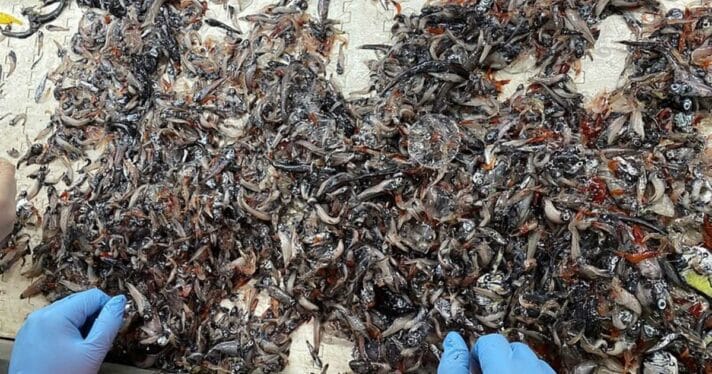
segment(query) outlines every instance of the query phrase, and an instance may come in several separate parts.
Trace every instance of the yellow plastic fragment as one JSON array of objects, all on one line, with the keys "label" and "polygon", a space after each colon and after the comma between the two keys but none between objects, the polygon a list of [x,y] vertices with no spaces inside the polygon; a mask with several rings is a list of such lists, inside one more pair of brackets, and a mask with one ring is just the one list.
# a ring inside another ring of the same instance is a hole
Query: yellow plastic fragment
[{"label": "yellow plastic fragment", "polygon": [[0,11],[0,25],[8,25],[13,24],[22,25],[22,21],[9,14],[4,13]]},{"label": "yellow plastic fragment", "polygon": [[686,283],[695,289],[709,297],[712,298],[712,284],[711,280],[708,276],[702,275],[693,270],[687,270],[682,273]]}]

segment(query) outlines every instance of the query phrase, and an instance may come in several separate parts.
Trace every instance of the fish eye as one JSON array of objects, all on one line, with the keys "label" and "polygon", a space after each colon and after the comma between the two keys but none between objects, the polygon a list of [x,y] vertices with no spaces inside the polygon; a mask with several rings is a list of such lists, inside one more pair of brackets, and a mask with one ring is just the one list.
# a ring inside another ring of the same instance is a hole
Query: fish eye
[{"label": "fish eye", "polygon": [[495,130],[491,130],[493,131],[489,131],[485,136],[485,142],[490,143],[496,140],[497,135],[497,131]]},{"label": "fish eye", "polygon": [[665,300],[663,299],[661,299],[657,301],[657,305],[658,309],[663,310],[666,308],[667,304]]},{"label": "fish eye", "polygon": [[692,107],[692,100],[691,100],[688,98],[687,98],[683,100],[683,108],[685,111],[689,111]]},{"label": "fish eye", "polygon": [[571,218],[571,214],[567,211],[565,211],[561,213],[561,219],[566,222],[570,220]]},{"label": "fish eye", "polygon": [[666,15],[666,18],[671,19],[682,19],[684,16],[683,12],[678,8],[672,8],[674,9],[670,9]]}]

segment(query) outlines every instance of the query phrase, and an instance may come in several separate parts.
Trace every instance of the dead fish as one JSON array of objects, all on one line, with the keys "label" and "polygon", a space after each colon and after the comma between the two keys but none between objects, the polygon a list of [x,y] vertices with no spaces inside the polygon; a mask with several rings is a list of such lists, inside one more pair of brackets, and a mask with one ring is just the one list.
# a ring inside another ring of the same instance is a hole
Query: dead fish
[{"label": "dead fish", "polygon": [[17,64],[17,58],[15,53],[12,49],[6,57],[6,61],[9,65],[8,72],[7,70],[6,78],[8,78],[12,75],[16,68]]},{"label": "dead fish", "polygon": [[323,364],[318,354],[318,349],[314,349],[316,348],[307,340],[306,339],[306,343],[313,361],[317,368],[322,368]]},{"label": "dead fish", "polygon": [[386,44],[365,44],[358,47],[359,49],[370,50],[385,52],[391,49],[391,46]]},{"label": "dead fish", "polygon": [[240,30],[239,19],[237,16],[238,12],[234,6],[230,5],[227,6],[228,16],[232,25],[232,27],[239,31]]},{"label": "dead fish", "polygon": [[73,118],[66,115],[61,115],[60,118],[61,122],[66,126],[71,127],[82,127],[87,125],[93,122],[94,121],[90,118],[84,118],[80,120],[76,119]]},{"label": "dead fish", "polygon": [[46,30],[50,31],[51,32],[64,32],[69,31],[69,29],[65,27],[55,25],[51,24],[49,24],[45,26]]},{"label": "dead fish", "polygon": [[643,374],[650,374],[655,373],[662,374],[674,374],[678,373],[678,361],[676,357],[667,351],[656,351],[645,359],[643,363]]},{"label": "dead fish", "polygon": [[642,112],[639,110],[634,110],[630,116],[629,125],[631,129],[641,140],[645,140],[645,135],[644,124],[642,116]]},{"label": "dead fish", "polygon": [[57,49],[57,56],[61,58],[65,56],[67,52],[66,48],[57,41],[53,39],[52,41]]},{"label": "dead fish", "polygon": [[275,299],[284,304],[288,305],[292,305],[296,302],[291,296],[278,287],[274,286],[267,286],[267,290],[270,296]]},{"label": "dead fish", "polygon": [[582,19],[577,10],[568,7],[565,11],[566,21],[567,27],[573,31],[580,32],[591,45],[595,44],[596,40],[585,21]]},{"label": "dead fish", "polygon": [[330,0],[319,0],[317,6],[317,10],[319,22],[323,24],[324,23],[328,21],[328,17],[330,2]]},{"label": "dead fish", "polygon": [[41,275],[35,280],[20,294],[20,298],[23,299],[29,298],[35,296],[39,294],[45,290],[48,285],[52,280],[49,276],[45,275]]},{"label": "dead fish", "polygon": [[136,309],[139,314],[140,315],[145,318],[151,315],[151,306],[146,297],[132,284],[127,282],[126,287],[131,297],[135,304]]},{"label": "dead fish", "polygon": [[214,82],[213,82],[205,87],[199,91],[193,96],[193,100],[196,102],[203,102],[209,94],[210,94],[219,87],[219,86],[225,82],[226,78],[222,78],[224,79],[219,79]]},{"label": "dead fish", "polygon": [[345,56],[344,49],[345,47],[343,42],[339,46],[338,56],[336,70],[337,74],[341,75],[344,74],[345,70]]},{"label": "dead fish", "polygon": [[544,199],[544,212],[546,217],[552,222],[560,224],[567,222],[571,218],[567,212],[563,212],[556,208],[550,199]]},{"label": "dead fish", "polygon": [[58,136],[54,138],[54,142],[63,150],[69,154],[73,156],[81,156],[83,153],[81,149],[75,146],[63,138],[59,136]]},{"label": "dead fish", "polygon": [[321,221],[327,224],[332,225],[336,225],[340,223],[340,218],[338,217],[331,217],[326,210],[322,205],[317,204],[315,207],[317,215]]},{"label": "dead fish", "polygon": [[19,125],[21,126],[25,126],[27,119],[27,115],[23,113],[22,114],[18,114],[14,117],[10,121],[8,124],[9,126],[14,127]]},{"label": "dead fish", "polygon": [[18,158],[20,157],[20,153],[16,148],[12,148],[8,150],[7,149],[7,153],[9,157],[14,158]]},{"label": "dead fish", "polygon": [[612,289],[612,295],[613,301],[622,306],[627,308],[633,312],[637,315],[640,315],[642,312],[642,307],[636,297],[624,288],[622,286],[618,278],[613,278],[611,283]]},{"label": "dead fish", "polygon": [[401,185],[402,181],[400,178],[395,178],[391,179],[387,179],[374,186],[367,189],[358,194],[357,197],[360,200],[367,200],[374,197],[393,190],[397,189]]},{"label": "dead fish", "polygon": [[234,341],[227,341],[219,343],[209,349],[208,354],[209,355],[212,353],[218,353],[223,354],[229,356],[238,356],[239,348],[242,344],[238,341],[232,340]]},{"label": "dead fish", "polygon": [[208,18],[204,21],[208,26],[220,28],[227,31],[231,33],[240,34],[241,34],[241,31],[233,27],[229,26],[224,23],[212,18]]},{"label": "dead fish", "polygon": [[43,56],[44,38],[44,33],[40,30],[41,31],[37,31],[36,46],[37,49],[35,55],[38,56],[36,60],[32,63],[31,68],[31,70],[33,70],[41,60]]},{"label": "dead fish", "polygon": [[35,103],[39,103],[45,91],[46,84],[48,79],[48,75],[46,74],[45,74],[38,85],[35,91],[34,98]]}]

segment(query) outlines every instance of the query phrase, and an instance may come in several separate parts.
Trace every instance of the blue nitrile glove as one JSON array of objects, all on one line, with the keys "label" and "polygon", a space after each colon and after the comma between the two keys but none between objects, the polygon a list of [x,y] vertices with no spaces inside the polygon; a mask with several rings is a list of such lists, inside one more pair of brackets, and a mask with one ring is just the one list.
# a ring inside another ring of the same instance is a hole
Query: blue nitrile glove
[{"label": "blue nitrile glove", "polygon": [[[111,298],[97,288],[69,296],[30,314],[18,333],[12,351],[9,374],[42,374],[46,373],[69,374],[93,374],[97,373],[106,355],[110,349],[122,323],[126,298],[122,295]],[[81,331],[88,331],[84,337]]]},{"label": "blue nitrile glove", "polygon": [[554,370],[545,362],[539,359],[533,351],[525,344],[516,342],[510,344],[505,337],[499,334],[492,334],[480,337],[470,353],[464,340],[457,332],[449,332],[443,343],[444,351],[438,369],[438,374],[470,374],[470,364],[480,369],[483,374],[507,374],[512,373],[555,374]]}]

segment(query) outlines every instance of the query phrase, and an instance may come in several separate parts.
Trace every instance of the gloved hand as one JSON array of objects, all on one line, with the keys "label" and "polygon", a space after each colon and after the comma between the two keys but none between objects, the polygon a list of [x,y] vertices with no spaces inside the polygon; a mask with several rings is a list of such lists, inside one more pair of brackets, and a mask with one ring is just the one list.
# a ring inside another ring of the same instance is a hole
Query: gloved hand
[{"label": "gloved hand", "polygon": [[[14,374],[42,374],[46,373],[69,374],[93,374],[97,373],[106,355],[110,349],[122,323],[126,298],[122,295],[111,298],[97,288],[71,295],[33,313],[29,316],[17,335],[12,352],[9,373]],[[88,331],[84,337],[81,332]]]},{"label": "gloved hand", "polygon": [[510,344],[505,337],[499,334],[492,334],[480,337],[470,353],[464,339],[457,333],[450,331],[443,342],[444,350],[438,369],[438,374],[470,374],[470,364],[480,369],[483,374],[507,374],[511,373],[550,374],[555,374],[554,370],[545,362],[539,359],[533,351],[525,344],[516,342]]},{"label": "gloved hand", "polygon": [[0,243],[12,232],[16,217],[15,208],[16,182],[15,177],[15,167],[4,159],[0,159]]}]

